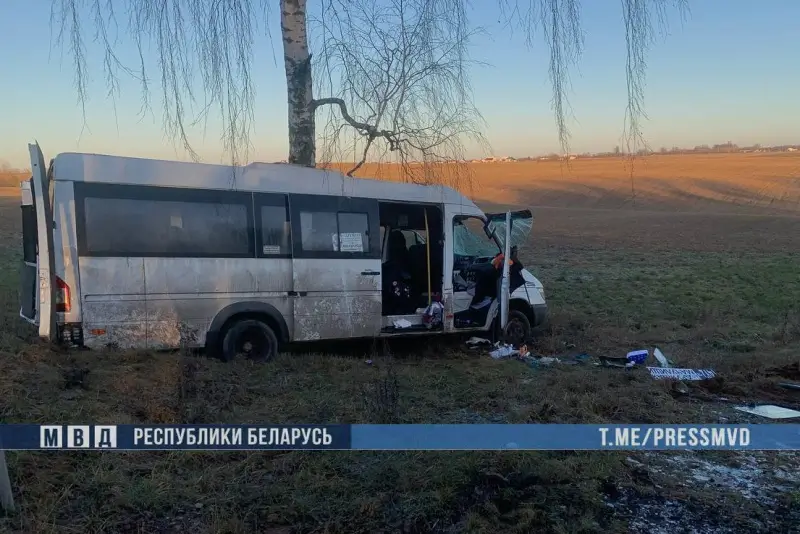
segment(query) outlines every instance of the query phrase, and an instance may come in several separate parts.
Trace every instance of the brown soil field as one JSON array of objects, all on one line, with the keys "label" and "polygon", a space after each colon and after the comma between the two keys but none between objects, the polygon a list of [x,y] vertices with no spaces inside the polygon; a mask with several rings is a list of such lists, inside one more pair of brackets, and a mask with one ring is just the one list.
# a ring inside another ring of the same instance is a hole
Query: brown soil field
[{"label": "brown soil field", "polygon": [[[512,207],[534,208],[535,220],[534,242],[542,246],[579,246],[594,245],[651,249],[721,250],[800,250],[800,155],[793,153],[648,156],[631,160],[621,158],[593,158],[568,161],[532,161],[470,164],[467,173],[461,173],[460,188],[487,211]],[[367,164],[356,175],[399,181],[401,166],[388,164]],[[444,181],[453,183],[457,170],[449,168],[439,171]],[[340,164],[338,168],[348,169],[348,165]]]},{"label": "brown soil field", "polygon": [[[742,154],[684,155],[654,155],[631,160],[624,158],[581,158],[571,161],[530,161],[487,163],[471,163],[462,190],[482,204],[504,206],[537,206],[606,209],[626,208],[673,211],[727,212],[769,214],[783,213],[800,215],[800,153],[746,153]],[[366,164],[356,175],[398,180],[401,167],[389,164]],[[456,171],[451,168],[439,173],[452,183]],[[337,164],[337,168],[348,169],[347,164]]]}]

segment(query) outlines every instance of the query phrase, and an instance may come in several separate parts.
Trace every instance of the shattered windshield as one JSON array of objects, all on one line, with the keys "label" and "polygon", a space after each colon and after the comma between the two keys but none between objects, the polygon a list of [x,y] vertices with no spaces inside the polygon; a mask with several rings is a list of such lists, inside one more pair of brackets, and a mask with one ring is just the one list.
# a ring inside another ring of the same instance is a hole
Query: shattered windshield
[{"label": "shattered windshield", "polygon": [[[517,246],[523,248],[531,232],[533,220],[531,210],[524,210],[511,213],[512,222],[511,233],[511,247]],[[506,213],[489,214],[487,228],[489,232],[494,234],[501,247],[505,247],[506,225]]]},{"label": "shattered windshield", "polygon": [[479,257],[494,257],[499,251],[497,243],[490,239],[486,233],[484,227],[484,221],[476,217],[469,217],[461,219],[454,220],[453,237],[453,248],[454,254],[462,256]]}]

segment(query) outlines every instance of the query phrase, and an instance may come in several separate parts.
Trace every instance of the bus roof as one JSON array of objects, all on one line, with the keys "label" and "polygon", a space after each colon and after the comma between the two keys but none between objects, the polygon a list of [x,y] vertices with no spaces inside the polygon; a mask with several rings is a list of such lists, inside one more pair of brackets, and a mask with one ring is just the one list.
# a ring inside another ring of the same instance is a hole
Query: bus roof
[{"label": "bus roof", "polygon": [[483,213],[470,199],[450,187],[421,185],[361,178],[351,178],[337,171],[277,163],[253,163],[242,167],[91,154],[61,153],[54,159],[54,176],[57,181],[94,182],[121,184],[247,191],[346,196],[423,203],[443,203],[460,205],[468,212]]}]

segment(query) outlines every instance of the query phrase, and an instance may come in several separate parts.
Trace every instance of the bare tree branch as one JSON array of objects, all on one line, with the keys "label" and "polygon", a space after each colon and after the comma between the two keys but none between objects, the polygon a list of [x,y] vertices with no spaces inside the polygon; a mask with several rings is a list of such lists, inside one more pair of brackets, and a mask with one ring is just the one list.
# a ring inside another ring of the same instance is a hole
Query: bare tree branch
[{"label": "bare tree branch", "polygon": [[[468,176],[466,165],[452,165],[453,161],[465,161],[465,143],[471,141],[482,148],[489,146],[481,132],[485,123],[473,103],[468,71],[472,63],[468,58],[467,45],[478,29],[469,27],[466,2],[460,0],[325,0],[321,15],[309,21],[316,34],[317,70],[325,75],[317,80],[315,92],[337,96],[315,100],[318,120],[328,117],[320,139],[324,145],[324,161],[355,161],[348,173],[352,175],[369,159],[383,161],[387,158],[402,165],[404,179],[421,183],[463,183]],[[348,141],[346,131],[338,127],[342,120],[354,128],[357,135]],[[334,105],[330,112],[320,108],[326,104]],[[443,169],[452,176],[439,176]]]}]

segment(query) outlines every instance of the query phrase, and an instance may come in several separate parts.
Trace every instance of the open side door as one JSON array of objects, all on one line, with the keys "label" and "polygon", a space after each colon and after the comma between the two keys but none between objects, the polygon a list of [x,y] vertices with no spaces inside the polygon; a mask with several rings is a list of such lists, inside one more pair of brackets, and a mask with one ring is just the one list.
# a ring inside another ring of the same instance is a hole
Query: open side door
[{"label": "open side door", "polygon": [[50,341],[55,340],[56,332],[55,287],[53,281],[55,266],[55,259],[53,247],[53,231],[54,227],[49,178],[43,156],[38,143],[29,145],[29,150],[32,173],[31,183],[36,214],[37,244],[38,293],[37,312],[39,327],[39,336]]}]

